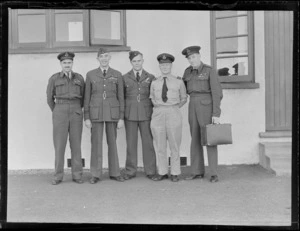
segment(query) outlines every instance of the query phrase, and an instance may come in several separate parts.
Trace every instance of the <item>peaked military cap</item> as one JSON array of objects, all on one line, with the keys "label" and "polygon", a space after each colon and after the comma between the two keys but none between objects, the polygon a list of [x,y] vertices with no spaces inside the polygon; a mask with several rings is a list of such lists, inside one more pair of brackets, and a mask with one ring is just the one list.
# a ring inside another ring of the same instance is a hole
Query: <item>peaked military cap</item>
[{"label": "peaked military cap", "polygon": [[99,49],[97,55],[98,56],[102,54],[107,53],[109,52],[107,48],[102,47],[100,48]]},{"label": "peaked military cap", "polygon": [[60,53],[57,57],[60,61],[67,59],[69,59],[73,60],[73,59],[75,55],[73,52],[64,52]]},{"label": "peaked military cap", "polygon": [[173,55],[167,53],[163,53],[159,55],[158,54],[157,59],[159,63],[170,63],[174,62],[175,59]]},{"label": "peaked military cap", "polygon": [[186,58],[191,55],[197,53],[199,53],[199,50],[202,48],[199,46],[191,46],[189,47],[188,47],[184,49],[183,48],[182,54],[186,56]]},{"label": "peaked military cap", "polygon": [[138,55],[142,55],[142,53],[138,51],[130,51],[129,53],[129,57],[130,61],[135,57]]}]

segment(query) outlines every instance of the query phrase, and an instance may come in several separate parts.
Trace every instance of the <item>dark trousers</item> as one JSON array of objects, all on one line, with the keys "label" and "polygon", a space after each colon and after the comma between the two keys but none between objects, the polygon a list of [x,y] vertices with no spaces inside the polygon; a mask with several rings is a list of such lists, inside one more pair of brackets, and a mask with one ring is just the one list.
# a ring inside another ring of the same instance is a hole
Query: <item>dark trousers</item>
[{"label": "dark trousers", "polygon": [[126,137],[127,145],[126,169],[126,173],[130,175],[135,175],[137,170],[137,165],[138,157],[137,159],[138,132],[138,128],[141,134],[142,146],[143,160],[144,170],[147,175],[151,175],[156,173],[156,156],[153,144],[153,139],[150,127],[150,120],[144,121],[133,121],[125,120]]},{"label": "dark trousers", "polygon": [[105,123],[106,136],[107,140],[108,150],[108,157],[109,175],[115,177],[120,175],[120,172],[118,156],[116,140],[117,138],[117,122],[94,122],[93,121],[91,131],[91,155],[90,170],[93,177],[101,178],[102,173],[103,147],[103,133],[104,123]]},{"label": "dark trousers", "polygon": [[71,163],[72,179],[81,179],[82,175],[81,145],[82,130],[83,122],[83,115],[81,107],[79,104],[56,104],[52,114],[53,124],[53,137],[55,152],[55,168],[54,179],[59,180],[63,180],[64,170],[64,162],[65,150],[68,136],[69,134],[69,139],[71,151]]},{"label": "dark trousers", "polygon": [[[212,116],[212,103],[207,99],[207,95],[204,95],[205,99],[200,96],[196,97],[190,97],[189,110],[189,122],[191,135],[191,139],[192,137],[190,150],[191,158],[191,168],[192,174],[205,174],[204,158],[203,151],[203,147],[201,144],[201,127],[208,124],[211,124]],[[207,150],[208,162],[209,168],[211,175],[217,175],[218,153],[217,146],[206,146]]]}]

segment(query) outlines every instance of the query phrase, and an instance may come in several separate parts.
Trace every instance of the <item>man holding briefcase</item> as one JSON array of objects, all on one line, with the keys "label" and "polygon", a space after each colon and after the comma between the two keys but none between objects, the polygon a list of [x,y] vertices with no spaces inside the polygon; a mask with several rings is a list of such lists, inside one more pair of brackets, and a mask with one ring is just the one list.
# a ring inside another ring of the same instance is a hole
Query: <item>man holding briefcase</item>
[{"label": "man holding briefcase", "polygon": [[[216,72],[212,67],[205,64],[201,61],[201,57],[199,51],[202,48],[199,46],[186,47],[181,53],[186,56],[190,65],[185,71],[183,76],[183,80],[187,88],[187,92],[190,96],[189,109],[189,117],[190,130],[192,138],[191,145],[191,175],[185,178],[186,180],[190,180],[198,178],[203,178],[205,171],[203,151],[203,147],[201,143],[201,130],[203,126],[213,123],[214,124],[219,123],[219,119],[221,112],[220,105],[222,97],[222,89],[217,76]],[[217,146],[207,146],[208,162],[211,175],[210,182],[217,182],[218,178],[217,174],[218,156]]]}]

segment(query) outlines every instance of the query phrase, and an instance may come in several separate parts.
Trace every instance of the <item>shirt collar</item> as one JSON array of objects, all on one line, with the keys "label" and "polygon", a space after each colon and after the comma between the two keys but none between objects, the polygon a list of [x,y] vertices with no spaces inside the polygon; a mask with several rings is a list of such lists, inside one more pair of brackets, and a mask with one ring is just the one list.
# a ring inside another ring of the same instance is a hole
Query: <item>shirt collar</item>
[{"label": "shirt collar", "polygon": [[191,66],[191,72],[195,69],[196,69],[198,73],[201,71],[204,65],[202,61],[201,62],[198,68],[194,68],[194,67]]},{"label": "shirt collar", "polygon": [[104,69],[105,71],[106,69],[106,74],[107,72],[109,68],[109,67],[104,68],[100,67],[99,67],[101,70],[103,74]]},{"label": "shirt collar", "polygon": [[167,77],[167,80],[173,78],[174,76],[170,73],[166,75],[162,75],[159,77],[163,80],[164,77]]},{"label": "shirt collar", "polygon": [[133,69],[134,74],[136,77],[137,73],[138,72],[141,77],[143,70],[142,69],[139,71],[137,71]]},{"label": "shirt collar", "polygon": [[[60,77],[63,78],[64,76],[69,77],[67,72],[61,71],[60,73]],[[74,74],[71,70],[71,78],[74,77]]]}]

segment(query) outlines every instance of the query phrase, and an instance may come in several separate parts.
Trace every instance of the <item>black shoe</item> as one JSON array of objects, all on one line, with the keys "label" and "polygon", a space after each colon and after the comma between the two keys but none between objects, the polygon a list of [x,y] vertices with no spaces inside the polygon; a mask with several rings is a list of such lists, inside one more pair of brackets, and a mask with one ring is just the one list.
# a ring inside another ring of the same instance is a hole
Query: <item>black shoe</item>
[{"label": "black shoe", "polygon": [[97,177],[93,177],[90,179],[90,183],[93,184],[97,183],[99,180],[99,178]]},{"label": "black shoe", "polygon": [[211,175],[210,182],[214,183],[217,182],[218,182],[218,176],[217,175],[213,175],[212,177]]},{"label": "black shoe", "polygon": [[62,180],[54,180],[56,179],[52,180],[51,184],[52,182],[52,185],[56,185],[62,182]]},{"label": "black shoe", "polygon": [[153,177],[152,180],[156,181],[160,181],[164,179],[167,179],[168,177],[168,175],[167,174],[163,175],[159,175],[158,173],[158,175]]},{"label": "black shoe", "polygon": [[193,174],[184,178],[186,179],[184,180],[191,180],[199,178],[200,179],[204,178],[204,174],[199,174],[195,175],[197,174]]},{"label": "black shoe", "polygon": [[136,175],[124,174],[123,178],[125,179],[123,180],[128,180],[133,178],[137,176]]},{"label": "black shoe", "polygon": [[110,179],[115,180],[120,182],[124,182],[124,178],[121,176],[113,177],[115,176],[110,176]]},{"label": "black shoe", "polygon": [[150,175],[146,175],[146,177],[152,180],[154,180],[152,179],[156,176],[153,174],[148,174]]},{"label": "black shoe", "polygon": [[85,182],[81,179],[73,179],[73,181],[79,184],[81,184]]},{"label": "black shoe", "polygon": [[170,177],[172,182],[178,182],[179,180],[179,179],[178,175],[171,175],[171,177]]}]

